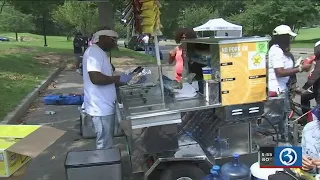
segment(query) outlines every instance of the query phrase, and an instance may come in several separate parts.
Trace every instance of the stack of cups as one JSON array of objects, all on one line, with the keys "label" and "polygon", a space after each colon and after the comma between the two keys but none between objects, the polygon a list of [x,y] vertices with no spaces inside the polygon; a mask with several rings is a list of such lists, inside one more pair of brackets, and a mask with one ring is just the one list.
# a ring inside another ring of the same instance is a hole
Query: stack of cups
[{"label": "stack of cups", "polygon": [[203,67],[202,69],[203,75],[203,79],[206,80],[212,80],[212,76],[213,72],[212,68],[207,66],[208,67]]}]

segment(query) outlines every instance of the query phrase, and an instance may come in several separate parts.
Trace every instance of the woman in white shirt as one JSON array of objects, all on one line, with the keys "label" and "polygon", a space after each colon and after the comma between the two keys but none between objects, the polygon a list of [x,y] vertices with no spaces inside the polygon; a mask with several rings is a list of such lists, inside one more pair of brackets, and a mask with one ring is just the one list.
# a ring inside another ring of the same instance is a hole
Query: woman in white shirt
[{"label": "woman in white shirt", "polygon": [[[283,97],[285,100],[285,119],[283,120],[275,119],[269,118],[273,123],[279,125],[279,131],[283,140],[287,140],[287,136],[288,132],[286,126],[288,120],[288,116],[291,110],[289,97],[289,93],[288,89],[287,84],[291,76],[296,74],[300,72],[306,71],[310,69],[311,65],[299,65],[298,67],[294,67],[294,60],[290,57],[292,57],[290,50],[290,46],[291,38],[296,36],[297,34],[293,32],[289,26],[285,25],[280,25],[275,28],[273,32],[273,36],[271,41],[269,43],[268,62],[269,60],[268,85],[268,92],[276,92],[279,97]],[[265,129],[259,125],[258,132],[260,132]]]}]

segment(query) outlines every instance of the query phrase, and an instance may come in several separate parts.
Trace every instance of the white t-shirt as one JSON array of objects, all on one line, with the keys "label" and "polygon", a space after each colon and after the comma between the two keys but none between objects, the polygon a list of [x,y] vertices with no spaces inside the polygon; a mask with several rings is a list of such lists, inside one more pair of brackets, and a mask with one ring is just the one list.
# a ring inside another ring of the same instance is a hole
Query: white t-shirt
[{"label": "white t-shirt", "polygon": [[147,35],[142,38],[142,39],[145,44],[148,44],[149,42],[149,35],[148,37]]},{"label": "white t-shirt", "polygon": [[88,47],[84,54],[83,59],[83,71],[84,93],[84,108],[87,114],[94,116],[105,116],[109,115],[114,114],[115,109],[116,93],[115,84],[105,85],[94,85],[91,81],[88,72],[93,71],[101,72],[103,74],[107,76],[112,76],[112,68],[109,57],[107,55],[100,47],[95,44],[91,45],[93,46]]},{"label": "white t-shirt", "polygon": [[268,75],[269,75],[268,80],[268,87],[269,91],[274,91],[279,93],[287,90],[287,85],[286,85],[290,77],[291,76],[281,77],[277,77],[275,73],[275,68],[279,68],[283,67],[285,69],[293,68],[294,64],[293,65],[293,60],[289,57],[285,56],[281,48],[277,45],[273,45],[270,49],[268,53],[269,70]]}]

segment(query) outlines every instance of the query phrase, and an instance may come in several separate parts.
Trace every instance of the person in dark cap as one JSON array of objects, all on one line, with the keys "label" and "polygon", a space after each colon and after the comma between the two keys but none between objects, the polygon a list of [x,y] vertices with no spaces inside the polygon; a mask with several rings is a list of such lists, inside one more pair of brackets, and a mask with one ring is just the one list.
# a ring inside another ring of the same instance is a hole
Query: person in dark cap
[{"label": "person in dark cap", "polygon": [[80,68],[80,66],[82,59],[83,51],[84,51],[83,49],[84,45],[82,37],[82,35],[79,31],[77,34],[76,32],[73,42],[74,54],[76,62],[75,67],[76,65],[76,73],[77,71],[80,75],[82,72]]}]

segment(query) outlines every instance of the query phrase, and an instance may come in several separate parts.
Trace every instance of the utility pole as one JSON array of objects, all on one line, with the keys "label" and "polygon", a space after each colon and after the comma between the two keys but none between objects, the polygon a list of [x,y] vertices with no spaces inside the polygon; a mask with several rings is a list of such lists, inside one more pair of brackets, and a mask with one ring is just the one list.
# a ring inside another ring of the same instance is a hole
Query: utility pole
[{"label": "utility pole", "polygon": [[[252,36],[255,36],[255,26],[254,17],[252,20]],[[253,0],[253,5],[256,5],[256,0]]]}]

